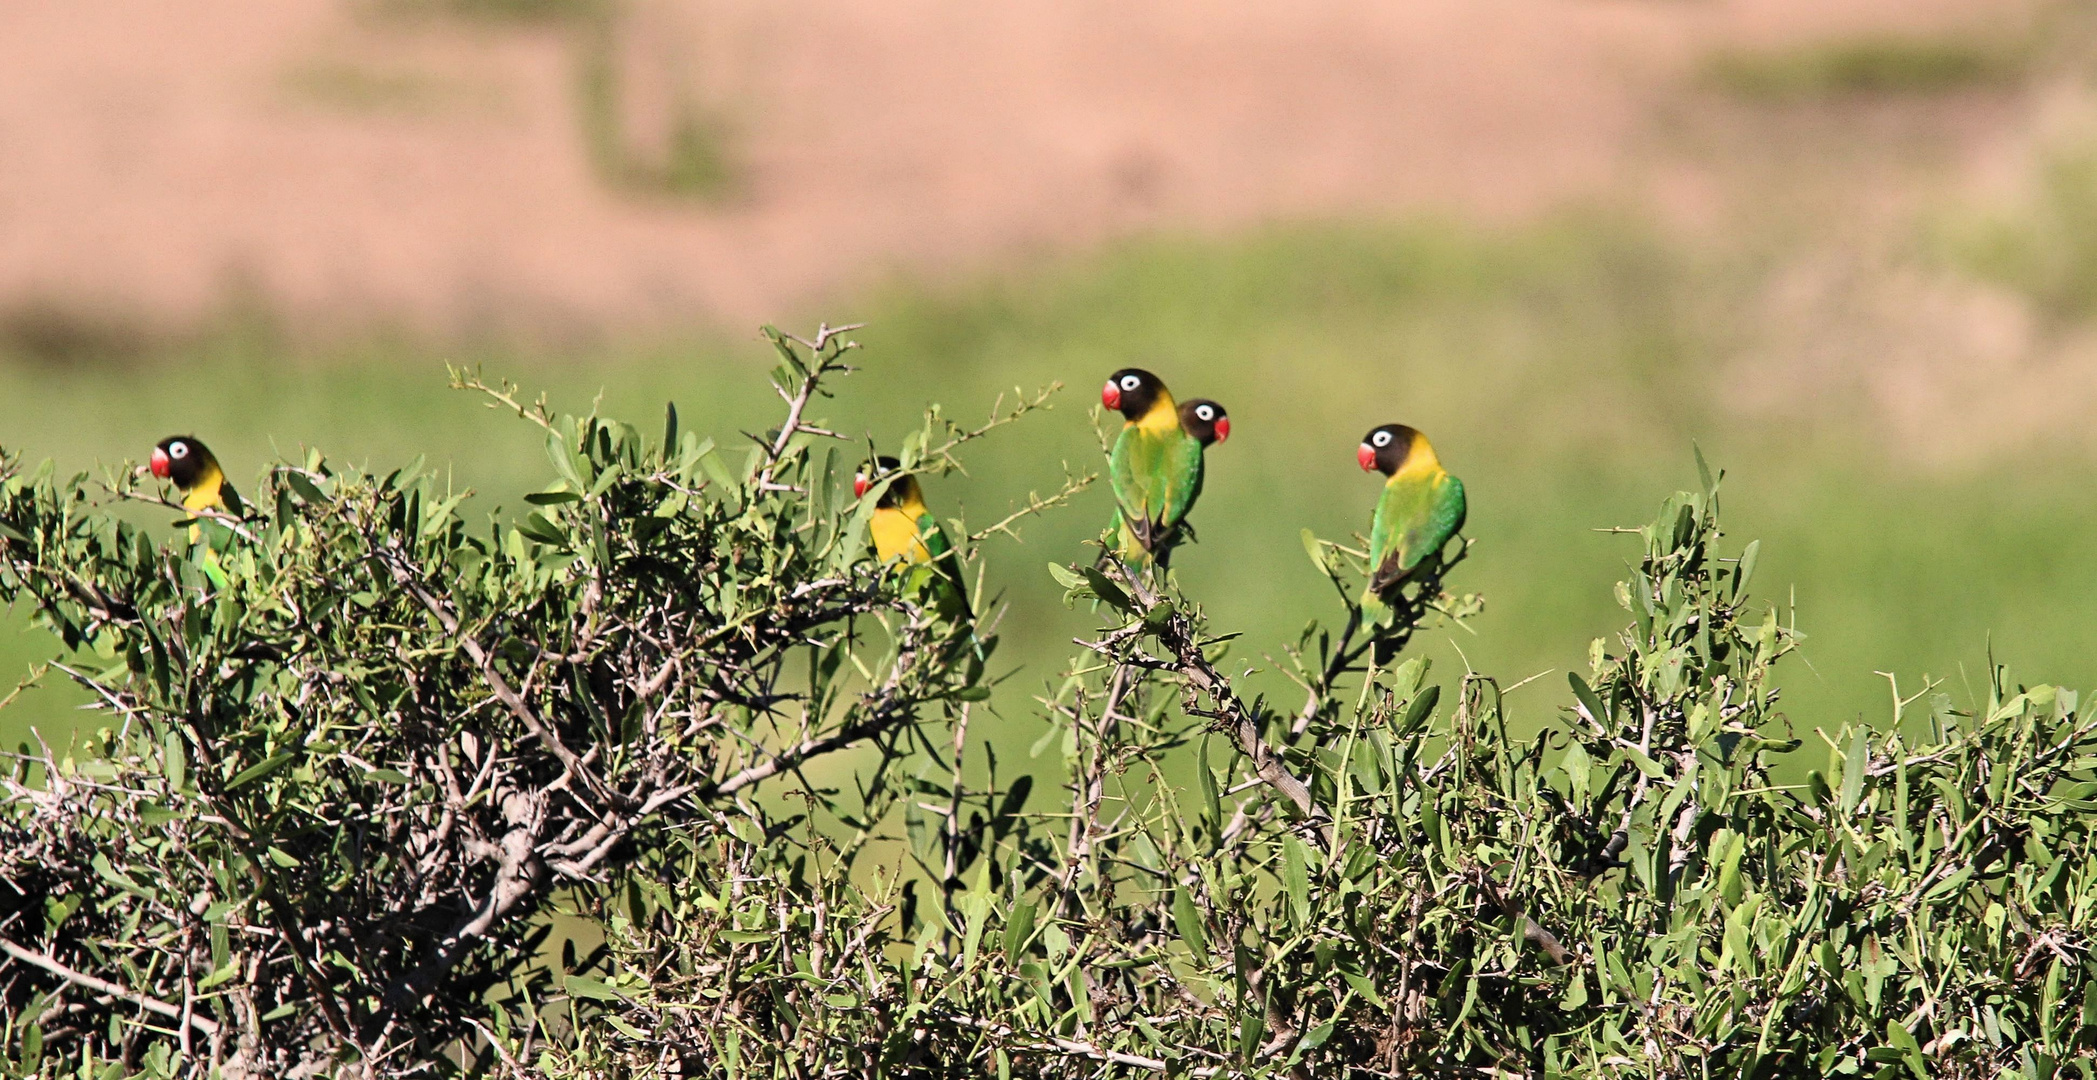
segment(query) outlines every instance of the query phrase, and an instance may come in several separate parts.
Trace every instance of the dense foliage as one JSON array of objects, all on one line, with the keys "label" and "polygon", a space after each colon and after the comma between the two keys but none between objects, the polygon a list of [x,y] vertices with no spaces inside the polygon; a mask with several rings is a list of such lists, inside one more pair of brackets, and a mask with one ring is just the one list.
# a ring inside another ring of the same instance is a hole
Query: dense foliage
[{"label": "dense foliage", "polygon": [[[866,549],[876,490],[854,499],[848,479],[862,456],[812,417],[850,344],[827,330],[805,343],[774,334],[785,419],[736,453],[668,423],[659,442],[613,420],[559,417],[461,377],[544,430],[554,477],[517,523],[474,534],[450,492],[413,468],[382,477],[335,469],[317,455],[270,469],[241,517],[208,516],[193,543],[156,541],[90,497],[90,483],[0,465],[0,596],[29,602],[73,652],[61,670],[95,691],[109,723],[85,748],[24,747],[0,784],[0,1071],[21,1076],[686,1076],[1969,1075],[2093,1073],[2097,983],[2090,974],[2097,727],[2067,689],[2012,687],[1998,668],[1968,712],[1932,686],[1902,697],[1883,731],[1782,715],[1768,677],[1799,635],[1748,593],[1757,550],[1721,547],[1716,480],[1665,501],[1617,592],[1632,625],[1591,648],[1568,715],[1512,722],[1500,684],[1474,672],[1444,682],[1404,648],[1415,626],[1466,617],[1479,603],[1419,582],[1391,635],[1370,636],[1352,604],[1362,553],[1305,535],[1307,554],[1335,588],[1337,628],[1310,627],[1270,661],[1301,683],[1301,704],[1240,695],[1259,646],[1213,628],[1174,580],[1083,558],[1048,570],[1099,625],[1038,695],[1036,760],[1017,772],[969,734],[995,644],[987,619],[933,602],[929,568],[882,567]],[[899,450],[906,470],[946,470],[975,435],[934,414]],[[1801,745],[1815,767],[1794,785],[1778,757]],[[1013,519],[956,538],[967,555]],[[116,474],[113,497],[148,497]]]}]

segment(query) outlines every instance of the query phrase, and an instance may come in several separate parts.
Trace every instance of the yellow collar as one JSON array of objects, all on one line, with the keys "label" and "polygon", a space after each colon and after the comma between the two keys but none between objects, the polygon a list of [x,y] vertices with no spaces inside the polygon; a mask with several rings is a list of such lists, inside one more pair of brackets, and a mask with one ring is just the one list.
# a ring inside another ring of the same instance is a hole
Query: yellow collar
[{"label": "yellow collar", "polygon": [[183,493],[182,504],[186,509],[195,510],[224,506],[222,491],[224,474],[215,461],[206,461],[196,483]]},{"label": "yellow collar", "polygon": [[1170,392],[1161,387],[1150,409],[1141,417],[1127,423],[1154,437],[1167,435],[1181,430],[1178,406]]},{"label": "yellow collar", "polygon": [[1410,480],[1432,476],[1444,471],[1435,452],[1424,435],[1415,432],[1408,454],[1402,465],[1391,477],[1391,481]]},{"label": "yellow collar", "polygon": [[891,507],[905,514],[913,520],[929,513],[929,509],[923,498],[921,488],[914,475],[902,475],[892,482],[889,493],[891,500]]}]

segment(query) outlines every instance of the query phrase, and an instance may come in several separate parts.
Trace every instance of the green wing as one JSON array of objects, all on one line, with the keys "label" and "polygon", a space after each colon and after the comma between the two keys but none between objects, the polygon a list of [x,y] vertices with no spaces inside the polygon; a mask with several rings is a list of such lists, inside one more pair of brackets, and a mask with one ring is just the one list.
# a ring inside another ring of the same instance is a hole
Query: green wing
[{"label": "green wing", "polygon": [[940,580],[941,601],[949,616],[965,615],[969,610],[963,573],[958,557],[944,528],[932,514],[919,515],[916,523],[918,531]]},{"label": "green wing", "polygon": [[1168,445],[1166,454],[1164,514],[1159,524],[1166,529],[1174,528],[1184,521],[1200,494],[1204,478],[1203,448],[1199,440],[1182,433]]},{"label": "green wing", "polygon": [[1462,481],[1444,472],[1434,476],[1388,483],[1378,503],[1371,531],[1371,592],[1381,593],[1400,583],[1428,556],[1437,553],[1464,524],[1467,507]]},{"label": "green wing", "polygon": [[1199,441],[1178,430],[1160,439],[1133,427],[1126,427],[1119,436],[1110,457],[1110,477],[1122,518],[1145,550],[1154,550],[1160,541],[1186,517],[1202,487],[1202,448]]}]

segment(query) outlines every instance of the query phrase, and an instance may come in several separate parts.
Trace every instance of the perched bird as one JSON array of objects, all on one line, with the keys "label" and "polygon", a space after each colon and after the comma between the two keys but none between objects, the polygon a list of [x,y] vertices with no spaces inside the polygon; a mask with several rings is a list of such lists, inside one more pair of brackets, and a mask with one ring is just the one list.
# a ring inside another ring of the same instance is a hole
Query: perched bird
[{"label": "perched bird", "polygon": [[221,467],[208,448],[192,436],[172,436],[156,444],[150,459],[150,471],[157,477],[171,481],[182,494],[182,506],[193,511],[208,509],[228,510],[226,495],[233,493]]},{"label": "perched bird", "polygon": [[[182,494],[182,506],[193,512],[216,510],[239,516],[244,509],[238,494],[227,480],[221,467],[209,449],[193,436],[174,436],[162,440],[153,450],[149,464],[151,472],[157,477],[171,481]],[[198,543],[204,535],[201,523],[192,523],[189,532],[191,543]]]},{"label": "perched bird", "polygon": [[1120,557],[1135,563],[1152,559],[1164,565],[1203,484],[1203,448],[1228,438],[1230,423],[1222,406],[1206,399],[1191,400],[1182,408],[1154,373],[1130,367],[1113,373],[1102,390],[1102,404],[1123,414],[1126,421],[1109,455],[1110,479],[1118,503],[1114,524]]},{"label": "perched bird", "polygon": [[939,611],[952,618],[968,614],[969,610],[964,581],[957,555],[947,535],[926,504],[915,475],[900,472],[899,460],[881,455],[854,477],[855,497],[862,497],[884,477],[894,476],[878,500],[868,528],[877,554],[883,561],[899,560],[907,564],[928,564],[934,569]]},{"label": "perched bird", "polygon": [[1230,421],[1224,408],[1221,404],[1210,399],[1191,399],[1180,406],[1179,413],[1182,429],[1197,439],[1205,449],[1210,445],[1228,440],[1230,430]]},{"label": "perched bird", "polygon": [[1420,566],[1438,557],[1445,543],[1461,529],[1467,512],[1463,483],[1444,469],[1425,435],[1403,424],[1386,424],[1370,430],[1358,447],[1357,461],[1364,470],[1381,472],[1387,478],[1374,514],[1370,536],[1370,574],[1362,602],[1364,621],[1380,626],[1391,618],[1389,600]]}]

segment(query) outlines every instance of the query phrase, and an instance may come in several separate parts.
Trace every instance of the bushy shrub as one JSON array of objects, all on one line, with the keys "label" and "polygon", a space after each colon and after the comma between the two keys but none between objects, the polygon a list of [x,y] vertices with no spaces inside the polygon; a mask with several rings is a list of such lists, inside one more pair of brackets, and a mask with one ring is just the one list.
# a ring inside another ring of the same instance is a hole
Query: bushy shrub
[{"label": "bushy shrub", "polygon": [[[2069,690],[2011,687],[1999,668],[1971,716],[1933,688],[1901,698],[1885,730],[1816,728],[1779,712],[1769,676],[1799,635],[1747,592],[1757,549],[1722,550],[1716,480],[1665,501],[1617,593],[1633,622],[1570,680],[1577,707],[1524,735],[1490,676],[1442,680],[1403,647],[1415,626],[1466,617],[1479,602],[1418,583],[1392,636],[1367,637],[1352,603],[1362,553],[1305,535],[1308,556],[1335,587],[1339,626],[1304,630],[1276,661],[1302,685],[1301,704],[1240,695],[1254,655],[1165,577],[1082,558],[1048,570],[1099,625],[1038,697],[1039,755],[1062,764],[1063,793],[998,763],[969,728],[995,642],[988,621],[929,602],[928,570],[880,566],[865,549],[873,501],[844,487],[860,456],[810,416],[849,344],[828,331],[804,343],[774,334],[786,419],[740,454],[678,430],[673,412],[660,442],[601,417],[561,418],[482,386],[545,432],[555,477],[520,522],[475,536],[427,475],[336,472],[317,456],[271,469],[244,518],[203,521],[199,543],[161,545],[92,502],[87,483],[5,468],[0,490],[0,587],[61,635],[110,720],[87,753],[24,747],[0,802],[0,980],[7,1071],[19,1076],[759,1076],[2014,1075],[2091,1074],[2097,986],[2089,974],[2097,731]],[[974,435],[933,415],[901,450],[905,469],[942,470]],[[1805,742],[1815,767],[1794,785],[1779,758]]]}]

